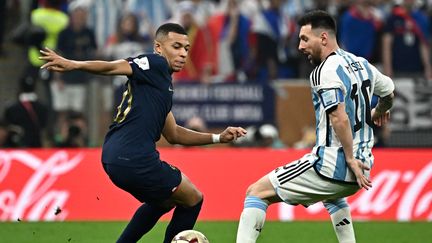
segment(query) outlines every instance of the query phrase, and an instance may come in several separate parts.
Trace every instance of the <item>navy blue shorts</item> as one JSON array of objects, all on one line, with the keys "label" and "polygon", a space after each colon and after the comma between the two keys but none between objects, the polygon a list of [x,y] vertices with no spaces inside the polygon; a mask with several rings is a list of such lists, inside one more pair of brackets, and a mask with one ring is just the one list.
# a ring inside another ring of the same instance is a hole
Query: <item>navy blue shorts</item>
[{"label": "navy blue shorts", "polygon": [[181,173],[179,169],[161,160],[156,166],[146,167],[127,167],[110,164],[103,164],[103,168],[109,176],[112,182],[118,187],[128,192],[141,202],[145,202],[151,204],[158,204],[163,202],[169,198],[181,182]]}]

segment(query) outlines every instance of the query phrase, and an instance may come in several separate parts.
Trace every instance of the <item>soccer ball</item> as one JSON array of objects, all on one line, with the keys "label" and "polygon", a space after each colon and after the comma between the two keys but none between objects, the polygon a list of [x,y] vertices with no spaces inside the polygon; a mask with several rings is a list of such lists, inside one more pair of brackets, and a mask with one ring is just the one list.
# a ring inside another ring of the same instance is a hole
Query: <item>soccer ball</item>
[{"label": "soccer ball", "polygon": [[206,236],[200,232],[195,230],[186,230],[179,233],[175,236],[171,242],[172,243],[209,243],[209,242]]}]

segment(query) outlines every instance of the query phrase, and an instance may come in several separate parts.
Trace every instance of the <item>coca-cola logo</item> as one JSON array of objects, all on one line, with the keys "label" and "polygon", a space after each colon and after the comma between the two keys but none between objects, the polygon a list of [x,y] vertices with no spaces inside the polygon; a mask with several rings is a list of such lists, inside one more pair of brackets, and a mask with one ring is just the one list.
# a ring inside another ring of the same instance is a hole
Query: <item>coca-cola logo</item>
[{"label": "coca-cola logo", "polygon": [[84,155],[79,153],[71,157],[66,151],[56,151],[48,158],[44,160],[27,151],[21,150],[13,151],[0,151],[0,185],[11,176],[17,176],[17,174],[10,173],[11,169],[19,164],[23,165],[30,170],[30,176],[24,179],[23,185],[14,185],[14,188],[0,188],[0,221],[12,220],[10,221],[23,220],[33,221],[44,220],[64,220],[68,214],[67,208],[64,207],[70,195],[67,190],[56,190],[52,188],[60,176],[69,172],[75,168],[83,159]]},{"label": "coca-cola logo", "polygon": [[[418,171],[408,170],[380,170],[372,179],[373,187],[368,191],[362,190],[348,199],[353,217],[363,219],[385,218],[390,219],[395,219],[399,221],[424,220],[432,221],[432,190],[431,186],[432,176],[432,161],[431,161]],[[296,219],[296,208],[282,203],[279,206],[279,217],[283,220],[292,220]],[[316,203],[305,210],[307,214],[314,215],[326,213],[325,209],[321,203]]]}]

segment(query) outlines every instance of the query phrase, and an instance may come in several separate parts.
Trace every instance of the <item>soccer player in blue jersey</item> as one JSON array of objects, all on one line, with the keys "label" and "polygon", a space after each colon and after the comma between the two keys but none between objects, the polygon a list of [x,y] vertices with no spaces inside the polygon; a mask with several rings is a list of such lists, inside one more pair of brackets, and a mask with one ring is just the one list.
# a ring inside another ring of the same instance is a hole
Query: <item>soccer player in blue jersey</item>
[{"label": "soccer player in blue jersey", "polygon": [[175,208],[172,218],[166,230],[164,243],[168,243],[179,232],[193,228],[203,203],[203,195],[179,169],[161,160],[156,149],[156,143],[162,134],[171,144],[192,145],[202,145],[221,142],[227,143],[245,135],[247,131],[240,127],[229,127],[219,134],[196,132],[177,125],[171,110],[172,104],[173,89],[171,74],[180,70],[184,67],[190,44],[184,28],[177,24],[167,23],[159,27],[155,34],[154,49],[154,54],[145,54],[123,60],[109,61],[78,61],[66,59],[49,49],[41,50],[41,59],[47,62],[41,67],[53,71],[63,71],[80,70],[103,75],[126,75],[128,78],[123,95],[123,99],[118,107],[116,116],[105,138],[102,151],[102,161],[104,170],[115,185],[131,194],[142,203],[121,235],[117,242],[136,242],[153,227],[162,215]]},{"label": "soccer player in blue jersey", "polygon": [[[317,10],[305,14],[298,22],[300,27],[299,38],[299,50],[306,55],[312,64],[316,65],[310,76],[313,103],[316,116],[316,144],[311,152],[298,160],[277,168],[254,183],[248,188],[243,211],[240,218],[237,236],[237,243],[245,243],[256,242],[265,220],[266,210],[269,205],[278,202],[283,202],[293,205],[299,205],[308,206],[318,202],[322,202],[330,215],[333,226],[339,242],[349,243],[356,242],[349,208],[345,197],[352,195],[362,188],[368,189],[372,186],[369,177],[369,171],[373,164],[372,148],[374,143],[372,128],[373,124],[380,126],[388,121],[393,98],[394,85],[391,79],[380,72],[365,59],[354,55],[339,48],[336,38],[336,24],[333,18],[324,11]],[[379,95],[380,99],[376,108],[371,109],[371,98],[373,94]]]}]

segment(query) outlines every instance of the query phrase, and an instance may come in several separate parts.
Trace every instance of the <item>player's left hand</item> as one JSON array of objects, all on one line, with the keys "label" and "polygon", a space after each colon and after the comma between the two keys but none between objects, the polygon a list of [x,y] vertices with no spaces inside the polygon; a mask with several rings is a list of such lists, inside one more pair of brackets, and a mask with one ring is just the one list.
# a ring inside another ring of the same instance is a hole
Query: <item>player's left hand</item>
[{"label": "player's left hand", "polygon": [[372,109],[371,114],[372,120],[376,126],[380,127],[386,124],[390,119],[390,111],[387,111],[383,114],[378,113],[376,110],[377,109]]},{"label": "player's left hand", "polygon": [[370,168],[359,160],[354,158],[355,159],[349,160],[347,160],[347,163],[350,168],[353,172],[355,174],[358,186],[367,190],[372,187],[372,184],[370,180],[364,175],[363,170],[370,170]]},{"label": "player's left hand", "polygon": [[220,142],[223,143],[227,143],[236,140],[237,138],[245,136],[247,133],[247,132],[244,128],[240,127],[228,127],[221,133],[220,134]]}]

